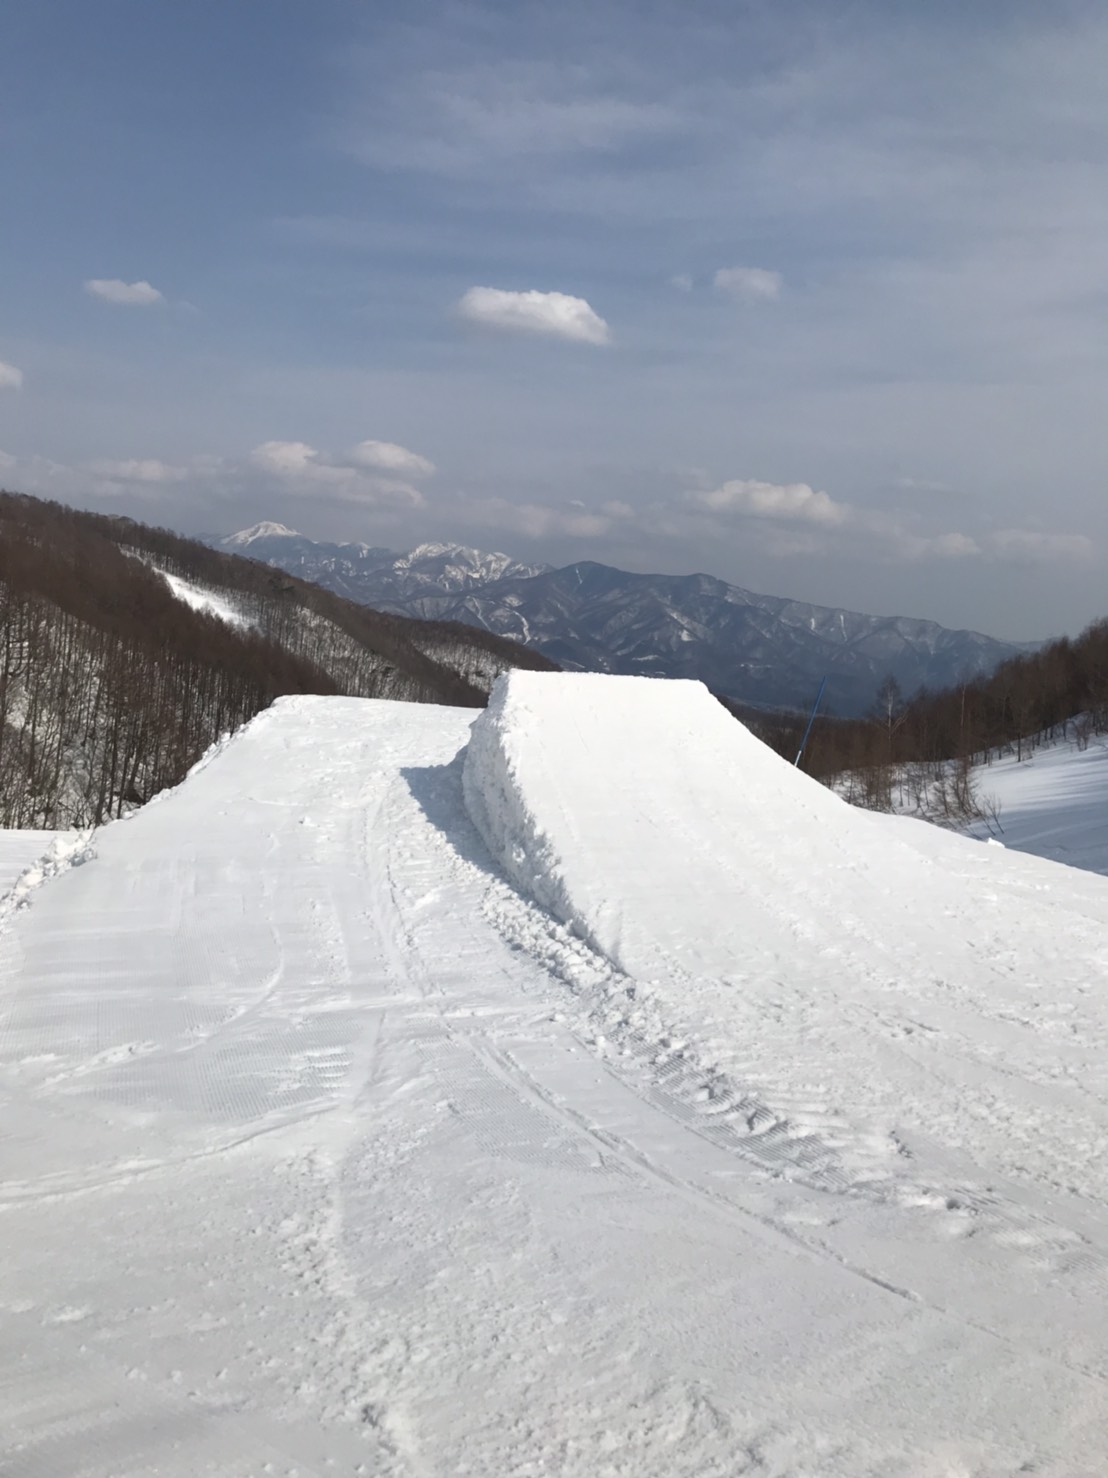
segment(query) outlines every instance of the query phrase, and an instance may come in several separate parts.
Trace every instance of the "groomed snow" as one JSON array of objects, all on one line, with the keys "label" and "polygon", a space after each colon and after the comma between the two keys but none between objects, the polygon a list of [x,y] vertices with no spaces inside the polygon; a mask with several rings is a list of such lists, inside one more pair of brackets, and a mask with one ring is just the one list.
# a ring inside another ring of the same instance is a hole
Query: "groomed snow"
[{"label": "groomed snow", "polygon": [[[1108,742],[1098,734],[1082,749],[1071,737],[1038,747],[1030,757],[1019,761],[1013,754],[974,771],[978,793],[999,802],[1000,838],[1005,846],[1108,876]],[[989,828],[979,823],[970,833],[984,836]]]},{"label": "groomed snow", "polygon": [[[905,821],[858,815],[772,757],[693,684],[512,673],[470,741],[471,711],[349,699],[285,698],[206,760],[181,787],[89,839],[61,840],[0,923],[0,1471],[45,1478],[348,1473],[495,1478],[997,1478],[1014,1473],[1093,1478],[1108,1444],[1108,1367],[1102,1327],[1108,1263],[1107,881]],[[506,882],[466,810],[466,799],[518,886]]]},{"label": "groomed snow", "polygon": [[0,896],[14,885],[19,876],[45,853],[53,841],[56,834],[48,831],[32,830],[8,830],[0,828]]}]

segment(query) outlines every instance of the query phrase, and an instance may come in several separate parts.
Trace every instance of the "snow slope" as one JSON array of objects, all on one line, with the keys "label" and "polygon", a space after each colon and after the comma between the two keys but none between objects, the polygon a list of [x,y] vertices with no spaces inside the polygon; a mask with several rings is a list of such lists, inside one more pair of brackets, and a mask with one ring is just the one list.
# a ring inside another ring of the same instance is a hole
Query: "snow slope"
[{"label": "snow slope", "polygon": [[[886,818],[859,817],[771,757],[693,685],[514,673],[463,758],[473,712],[358,699],[285,698],[202,764],[181,787],[101,832],[0,924],[0,1473],[32,1478],[287,1474],[605,1478],[930,1478],[1100,1474],[1108,1431],[1108,1367],[1101,1319],[1108,1278],[1105,881]],[[503,879],[465,809],[467,798],[510,870],[592,937],[600,953]]]},{"label": "snow slope", "polygon": [[1095,988],[1105,979],[1104,924],[1108,886],[907,820],[859,811],[781,760],[740,725],[699,684],[571,675],[513,674],[475,726],[464,773],[470,811],[495,856],[515,882],[641,986],[620,1025],[633,1034],[652,1010],[695,1037],[698,1064],[724,1074],[738,1112],[774,1129],[773,1156],[815,1158],[821,1179],[899,1183],[906,1158],[944,1161],[948,1150],[987,1156],[992,1170],[1029,1177],[1044,1192],[1064,1173],[1066,1185],[1097,1193],[1108,1180],[1088,1159],[1101,1142],[1104,1120],[1082,1096],[1043,1101],[1044,1071],[1081,1083],[1100,1082],[1100,1059],[1108,1049],[1108,1003]]},{"label": "snow slope", "polygon": [[0,828],[0,899],[15,884],[20,875],[47,851],[56,834],[48,831],[30,830],[8,830]]},{"label": "snow slope", "polygon": [[[997,799],[1004,846],[1044,857],[1108,876],[1108,745],[1103,736],[1093,736],[1084,750],[1071,739],[1038,746],[1031,757],[1018,762],[1014,755],[975,769],[975,780],[980,794]],[[970,834],[981,835],[986,829],[983,824],[971,828]]]},{"label": "snow slope", "polygon": [[174,596],[194,610],[212,615],[235,627],[246,627],[251,623],[232,603],[223,592],[201,586],[157,567],[156,572],[164,579]]}]

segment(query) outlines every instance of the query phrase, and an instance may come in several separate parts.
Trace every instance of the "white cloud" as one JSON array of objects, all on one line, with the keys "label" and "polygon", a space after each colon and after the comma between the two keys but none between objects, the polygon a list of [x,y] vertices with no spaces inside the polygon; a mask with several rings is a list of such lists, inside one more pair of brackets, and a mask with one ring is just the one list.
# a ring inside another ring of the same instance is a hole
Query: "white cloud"
[{"label": "white cloud", "polygon": [[620,515],[612,510],[594,511],[577,502],[561,505],[530,503],[515,503],[499,497],[463,500],[455,509],[468,523],[523,535],[532,538],[564,536],[586,539],[605,535]]},{"label": "white cloud", "polygon": [[421,506],[424,501],[421,491],[401,479],[372,476],[355,467],[337,461],[306,443],[273,440],[259,445],[250,453],[250,462],[258,471],[278,478],[294,491],[316,494],[323,488],[333,499],[374,507]]},{"label": "white cloud", "polygon": [[20,389],[23,384],[23,372],[16,367],[0,360],[0,389]]},{"label": "white cloud", "polygon": [[758,539],[765,551],[777,557],[798,556],[818,557],[834,553],[857,557],[863,549],[871,560],[915,563],[924,560],[958,561],[980,556],[985,552],[976,538],[958,531],[932,533],[920,530],[918,516],[839,502],[807,484],[778,485],[754,480],[731,480],[714,489],[685,491],[683,506],[724,519],[750,519],[759,521]]},{"label": "white cloud", "polygon": [[334,488],[355,482],[360,476],[355,469],[336,461],[304,442],[272,440],[260,445],[250,453],[250,461],[256,468],[282,479],[303,484],[326,484]]},{"label": "white cloud", "polygon": [[610,340],[609,326],[584,299],[558,292],[525,291],[519,292],[476,286],[466,292],[457,305],[458,314],[467,322],[503,331],[545,335],[595,345],[607,344]]},{"label": "white cloud", "polygon": [[362,476],[356,476],[335,485],[332,490],[332,496],[341,501],[377,509],[386,508],[411,508],[422,507],[425,502],[424,496],[420,490],[402,480]]},{"label": "white cloud", "polygon": [[316,466],[319,455],[316,449],[305,443],[272,440],[256,446],[250,454],[251,463],[263,470],[282,476],[297,476],[310,471]]},{"label": "white cloud", "polygon": [[680,273],[670,277],[670,284],[679,291],[686,294],[692,291],[694,284],[693,278],[688,273]]},{"label": "white cloud", "polygon": [[951,532],[934,535],[919,534],[896,517],[870,514],[864,520],[865,528],[875,538],[877,551],[882,557],[912,562],[930,559],[959,560],[980,556],[982,548],[973,537],[959,532]]},{"label": "white cloud", "polygon": [[988,549],[999,558],[1023,562],[1051,561],[1055,560],[1085,562],[1094,556],[1094,545],[1086,535],[1053,533],[1014,528],[997,531],[989,536]]},{"label": "white cloud", "polygon": [[776,271],[755,267],[736,266],[720,269],[714,274],[713,283],[717,290],[736,301],[746,302],[773,300],[779,296],[783,285],[782,275]]},{"label": "white cloud", "polygon": [[[668,133],[680,122],[670,109],[653,102],[638,102],[612,95],[567,95],[543,90],[558,86],[561,80],[547,68],[510,69],[502,62],[492,67],[446,79],[434,78],[432,85],[448,84],[437,96],[451,151],[446,157],[455,164],[461,151],[473,150],[484,156],[549,155],[558,153],[617,152],[636,140]],[[438,133],[440,148],[444,134]],[[444,162],[441,153],[435,163]]]},{"label": "white cloud", "polygon": [[123,460],[101,460],[89,464],[90,470],[97,475],[113,481],[129,482],[152,485],[178,483],[190,477],[189,469],[165,463],[156,459],[127,459]]},{"label": "white cloud", "polygon": [[129,283],[119,279],[91,279],[85,281],[84,288],[89,295],[114,305],[143,307],[157,305],[165,301],[162,293],[145,280]]},{"label": "white cloud", "polygon": [[839,502],[806,484],[779,485],[751,480],[735,480],[709,490],[686,491],[679,500],[664,498],[635,507],[624,501],[550,503],[538,500],[518,503],[499,497],[462,499],[449,510],[471,524],[536,540],[608,541],[608,558],[626,548],[629,537],[640,550],[684,549],[683,559],[703,559],[704,540],[700,517],[706,513],[718,520],[713,541],[717,558],[722,548],[777,560],[818,560],[837,556],[908,567],[928,562],[956,563],[980,558],[988,552],[973,536],[960,532],[924,532],[915,527],[915,518]]},{"label": "white cloud", "polygon": [[0,469],[10,490],[50,497],[80,496],[87,488],[88,474],[75,468],[38,455],[19,456],[0,451]]},{"label": "white cloud", "polygon": [[952,532],[932,537],[926,541],[928,548],[924,551],[938,557],[959,559],[980,554],[980,549],[976,541],[970,536],[956,532]]},{"label": "white cloud", "polygon": [[349,453],[349,461],[356,466],[379,471],[401,473],[412,477],[429,476],[435,472],[435,466],[430,460],[398,444],[373,440],[363,440]]},{"label": "white cloud", "polygon": [[[430,53],[400,72],[379,48],[355,48],[349,62],[354,87],[337,129],[340,145],[365,162],[378,167],[415,169],[462,177],[483,176],[493,169],[499,178],[529,177],[531,161],[573,160],[582,155],[619,157],[628,147],[683,132],[687,124],[681,110],[650,96],[632,97],[615,82],[592,76],[593,61],[566,66],[559,60],[511,60],[512,43],[505,38],[502,56],[470,66],[426,66]],[[439,37],[449,52],[449,21],[443,18]]]},{"label": "white cloud", "polygon": [[684,497],[688,504],[710,512],[779,520],[809,522],[828,526],[844,524],[853,514],[849,506],[835,501],[826,492],[815,490],[807,484],[780,485],[754,480],[731,480],[712,490],[688,492]]}]

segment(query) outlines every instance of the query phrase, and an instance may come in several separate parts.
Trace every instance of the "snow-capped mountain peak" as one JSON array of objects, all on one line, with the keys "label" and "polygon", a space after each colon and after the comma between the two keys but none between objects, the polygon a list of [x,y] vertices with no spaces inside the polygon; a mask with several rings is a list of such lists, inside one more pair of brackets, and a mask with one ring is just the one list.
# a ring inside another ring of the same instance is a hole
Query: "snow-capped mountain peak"
[{"label": "snow-capped mountain peak", "polygon": [[486,557],[470,547],[455,544],[432,542],[427,542],[417,546],[404,557],[409,563],[425,558],[433,558],[445,555],[453,555],[457,557],[467,557],[476,560]]},{"label": "snow-capped mountain peak", "polygon": [[235,547],[240,548],[248,546],[259,540],[274,538],[282,538],[299,539],[304,537],[297,532],[278,522],[266,520],[230,535],[220,542],[227,548]]},{"label": "snow-capped mountain peak", "polygon": [[489,553],[456,543],[426,542],[405,553],[355,542],[318,542],[269,520],[216,541],[216,546],[230,552],[244,553],[382,610],[428,616],[437,614],[430,605],[506,578],[525,579],[548,572],[550,565],[520,563],[504,552]]},{"label": "snow-capped mountain peak", "polygon": [[548,565],[524,565],[501,551],[485,552],[460,544],[429,542],[420,545],[395,560],[394,569],[422,572],[444,590],[460,590],[501,578],[508,574],[521,578],[549,570]]}]

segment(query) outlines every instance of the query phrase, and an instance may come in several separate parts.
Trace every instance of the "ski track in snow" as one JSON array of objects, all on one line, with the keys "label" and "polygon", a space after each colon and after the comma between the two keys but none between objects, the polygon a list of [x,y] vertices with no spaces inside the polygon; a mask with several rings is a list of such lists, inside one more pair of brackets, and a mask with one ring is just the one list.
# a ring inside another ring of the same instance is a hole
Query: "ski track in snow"
[{"label": "ski track in snow", "polygon": [[[703,808],[695,764],[720,759],[694,730],[681,739],[687,786],[658,757],[675,718],[659,695],[695,685],[647,684],[655,743],[629,743],[624,681],[515,675],[510,688],[534,724],[494,708],[464,762],[472,712],[346,699],[285,699],[207,757],[184,785],[96,837],[94,857],[65,841],[31,895],[0,917],[0,1474],[89,1478],[145,1474],[624,1475],[635,1478],[1089,1475],[1101,1472],[1108,1417],[1102,1311],[1108,1285],[1105,883],[899,822],[862,816],[860,828],[774,777],[777,760],[740,750],[742,842],[726,847],[719,806]],[[502,806],[499,838],[545,847],[543,867],[509,884],[465,809],[462,768],[472,804]],[[666,857],[706,860],[728,900],[690,899]],[[52,843],[39,835],[0,857],[13,883]],[[559,795],[540,773],[555,752],[573,782]],[[529,773],[495,766],[523,732]]]}]

